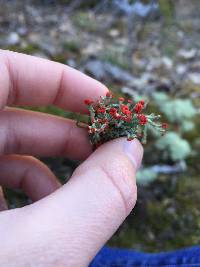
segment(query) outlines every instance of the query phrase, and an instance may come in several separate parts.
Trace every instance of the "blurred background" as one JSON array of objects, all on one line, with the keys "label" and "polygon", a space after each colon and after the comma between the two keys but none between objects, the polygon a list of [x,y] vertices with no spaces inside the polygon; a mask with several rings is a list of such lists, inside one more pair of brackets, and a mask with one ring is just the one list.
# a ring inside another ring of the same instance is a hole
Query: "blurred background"
[{"label": "blurred background", "polygon": [[[148,143],[145,147],[145,153],[143,165],[137,176],[138,187],[138,201],[136,207],[128,218],[109,242],[110,246],[131,248],[152,252],[180,248],[200,243],[200,148],[200,118],[199,114],[200,100],[200,0],[143,0],[104,0],[100,1],[90,0],[34,0],[0,0],[0,48],[7,49],[54,60],[76,68],[101,81],[111,89],[116,95],[120,94],[137,100],[143,98],[149,102],[148,111],[162,114],[163,120],[169,122],[169,130],[165,136],[159,136],[150,127]],[[79,162],[61,158],[41,158],[64,183],[68,179]],[[19,207],[31,202],[20,190],[13,191],[4,188],[10,208]],[[72,118],[77,116],[54,107],[38,107],[37,110]]]}]

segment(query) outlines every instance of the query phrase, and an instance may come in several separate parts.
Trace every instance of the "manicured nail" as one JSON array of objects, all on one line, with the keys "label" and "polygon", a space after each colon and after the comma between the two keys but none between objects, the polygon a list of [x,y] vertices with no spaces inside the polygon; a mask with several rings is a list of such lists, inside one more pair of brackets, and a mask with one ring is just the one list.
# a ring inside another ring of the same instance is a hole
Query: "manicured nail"
[{"label": "manicured nail", "polygon": [[125,152],[128,156],[134,165],[137,171],[140,168],[142,160],[143,154],[143,148],[140,142],[136,139],[135,139],[131,141],[127,141],[127,139],[124,144],[124,150]]}]

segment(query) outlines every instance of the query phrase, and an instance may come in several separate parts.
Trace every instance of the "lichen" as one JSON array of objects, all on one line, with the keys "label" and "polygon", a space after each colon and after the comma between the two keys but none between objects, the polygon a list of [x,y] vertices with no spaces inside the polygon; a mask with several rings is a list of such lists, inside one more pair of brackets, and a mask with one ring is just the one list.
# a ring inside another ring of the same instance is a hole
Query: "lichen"
[{"label": "lichen", "polygon": [[185,120],[188,120],[194,117],[197,113],[197,111],[192,102],[190,99],[171,99],[164,93],[154,93],[152,96],[156,104],[159,108],[161,112],[165,115],[168,121],[172,123],[177,123],[181,125]]},{"label": "lichen", "polygon": [[146,168],[139,170],[136,176],[137,182],[138,184],[142,186],[146,186],[148,185],[155,180],[156,180],[158,175],[150,168]]},{"label": "lichen", "polygon": [[183,133],[191,131],[195,128],[195,126],[194,122],[186,120],[184,121],[183,121],[181,126],[181,130]]},{"label": "lichen", "polygon": [[191,153],[192,151],[190,145],[187,141],[187,140],[181,138],[181,136],[176,133],[171,131],[165,134],[167,135],[163,136],[156,141],[155,145],[158,150],[162,151],[162,156],[164,160],[170,159],[173,161],[177,161],[186,159]]}]

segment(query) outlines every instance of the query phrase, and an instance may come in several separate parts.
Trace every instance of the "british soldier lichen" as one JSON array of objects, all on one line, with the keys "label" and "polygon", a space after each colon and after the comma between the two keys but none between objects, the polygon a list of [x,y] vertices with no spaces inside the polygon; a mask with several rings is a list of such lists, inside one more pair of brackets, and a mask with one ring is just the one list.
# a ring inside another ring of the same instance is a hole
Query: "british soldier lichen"
[{"label": "british soldier lichen", "polygon": [[121,97],[116,100],[109,91],[105,96],[101,96],[100,99],[94,102],[90,99],[84,99],[89,111],[88,125],[82,125],[82,127],[87,127],[91,143],[96,147],[110,140],[120,137],[126,136],[129,141],[133,140],[134,138],[138,138],[142,143],[146,143],[147,131],[147,126],[150,125],[157,129],[157,130],[163,134],[166,131],[167,125],[166,123],[160,123],[157,121],[160,117],[160,115],[151,114],[147,115],[143,112],[146,107],[146,103],[142,100],[136,103],[131,100],[126,100]]}]

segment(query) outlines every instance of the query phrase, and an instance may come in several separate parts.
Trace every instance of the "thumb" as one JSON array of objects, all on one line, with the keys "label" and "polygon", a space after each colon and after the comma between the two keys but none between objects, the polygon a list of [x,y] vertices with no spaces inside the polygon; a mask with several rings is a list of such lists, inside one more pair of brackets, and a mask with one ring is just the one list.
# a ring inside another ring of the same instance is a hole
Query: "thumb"
[{"label": "thumb", "polygon": [[[104,144],[100,147],[83,163],[76,170],[68,183],[54,193],[30,206],[23,209],[24,216],[26,217],[26,228],[23,227],[23,233],[19,229],[15,232],[18,238],[17,249],[22,248],[28,250],[26,264],[17,266],[27,266],[31,263],[35,266],[55,266],[60,267],[62,266],[79,267],[88,265],[98,251],[113,234],[131,211],[135,204],[137,193],[135,178],[135,172],[140,165],[143,153],[142,145],[136,139],[132,141],[126,141],[125,138],[120,138]],[[15,250],[15,263],[17,254]],[[24,260],[26,257],[20,257]],[[23,240],[22,233],[25,237]]]}]

